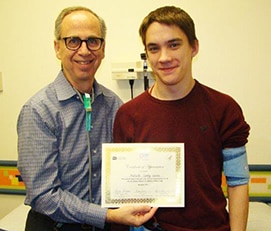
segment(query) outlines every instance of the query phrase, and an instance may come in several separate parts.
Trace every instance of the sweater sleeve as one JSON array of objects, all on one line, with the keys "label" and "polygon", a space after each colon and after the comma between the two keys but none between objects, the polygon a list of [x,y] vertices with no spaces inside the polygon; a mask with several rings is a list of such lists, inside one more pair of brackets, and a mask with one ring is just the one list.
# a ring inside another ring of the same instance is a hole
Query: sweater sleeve
[{"label": "sweater sleeve", "polygon": [[247,143],[250,128],[248,124],[246,122],[241,108],[236,101],[235,101],[230,97],[228,97],[227,103],[222,113],[222,119],[220,129],[220,134],[222,138],[222,143],[223,149],[228,148],[233,148],[243,146]]},{"label": "sweater sleeve", "polygon": [[129,113],[126,113],[127,111],[128,110],[126,105],[122,105],[124,106],[121,106],[116,115],[114,123],[113,132],[113,139],[115,143],[127,143],[132,142],[133,136],[134,131],[133,133],[132,119],[129,115]]}]

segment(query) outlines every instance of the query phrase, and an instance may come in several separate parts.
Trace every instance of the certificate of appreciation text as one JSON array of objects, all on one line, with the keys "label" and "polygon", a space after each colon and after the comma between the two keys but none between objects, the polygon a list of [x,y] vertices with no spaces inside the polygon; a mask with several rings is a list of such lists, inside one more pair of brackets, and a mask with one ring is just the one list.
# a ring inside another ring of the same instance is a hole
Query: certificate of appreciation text
[{"label": "certificate of appreciation text", "polygon": [[103,144],[102,149],[102,207],[118,207],[126,205],[140,205],[145,204],[156,207],[184,207],[184,151],[184,143],[111,143],[109,144]]}]

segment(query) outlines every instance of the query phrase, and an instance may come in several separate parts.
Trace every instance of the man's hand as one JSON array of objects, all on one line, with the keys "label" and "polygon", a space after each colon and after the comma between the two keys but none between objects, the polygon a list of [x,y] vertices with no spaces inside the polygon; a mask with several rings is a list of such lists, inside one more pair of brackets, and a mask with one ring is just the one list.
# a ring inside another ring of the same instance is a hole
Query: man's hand
[{"label": "man's hand", "polygon": [[131,226],[139,226],[143,224],[153,217],[158,208],[154,208],[146,205],[147,206],[144,205],[140,206],[126,206],[115,209],[108,209],[107,215],[106,218],[106,222],[110,223],[114,223],[126,225]]}]

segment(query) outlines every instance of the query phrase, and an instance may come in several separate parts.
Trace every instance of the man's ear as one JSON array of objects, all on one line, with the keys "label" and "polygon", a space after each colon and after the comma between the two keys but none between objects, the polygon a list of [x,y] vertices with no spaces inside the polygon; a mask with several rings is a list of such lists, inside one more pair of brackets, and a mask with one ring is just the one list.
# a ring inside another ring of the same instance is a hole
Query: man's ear
[{"label": "man's ear", "polygon": [[104,42],[101,49],[102,49],[103,56],[102,59],[105,57],[105,44],[106,46],[105,42],[104,40]]},{"label": "man's ear", "polygon": [[192,54],[192,58],[196,56],[198,54],[199,48],[199,41],[198,40],[194,40],[194,44],[192,48],[193,48]]},{"label": "man's ear", "polygon": [[56,55],[56,56],[59,60],[60,58],[61,60],[60,49],[59,41],[54,40],[54,47]]}]

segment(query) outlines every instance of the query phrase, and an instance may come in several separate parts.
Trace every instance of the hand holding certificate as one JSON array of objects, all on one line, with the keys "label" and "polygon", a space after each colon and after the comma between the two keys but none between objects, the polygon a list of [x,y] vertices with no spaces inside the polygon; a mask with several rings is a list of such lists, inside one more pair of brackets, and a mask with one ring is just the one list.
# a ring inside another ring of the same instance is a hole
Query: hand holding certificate
[{"label": "hand holding certificate", "polygon": [[103,144],[102,161],[102,207],[118,207],[128,205],[144,204],[156,207],[184,207],[184,143],[179,143],[120,143],[116,144]]}]

